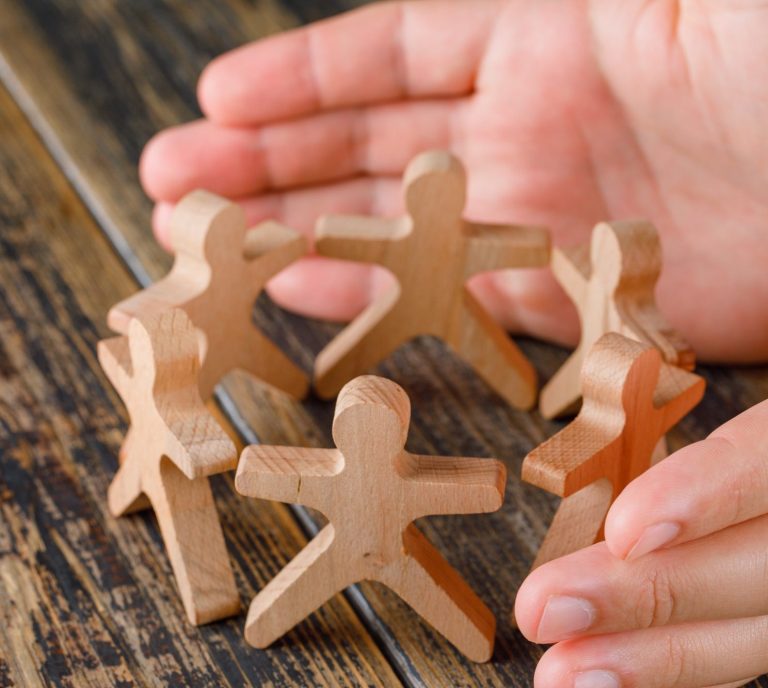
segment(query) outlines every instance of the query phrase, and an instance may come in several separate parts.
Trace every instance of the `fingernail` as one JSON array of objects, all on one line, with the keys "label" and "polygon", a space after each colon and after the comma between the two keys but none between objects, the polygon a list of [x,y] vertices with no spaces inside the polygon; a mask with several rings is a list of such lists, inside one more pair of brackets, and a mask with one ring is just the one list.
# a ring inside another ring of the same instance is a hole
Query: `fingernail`
[{"label": "fingernail", "polygon": [[551,596],[547,602],[539,624],[537,635],[537,641],[543,643],[554,643],[565,639],[575,634],[586,630],[593,624],[596,614],[594,607],[587,600],[565,596]]},{"label": "fingernail", "polygon": [[625,559],[630,560],[636,559],[663,547],[668,544],[679,535],[681,528],[679,524],[671,522],[663,522],[647,527],[636,543],[631,549]]},{"label": "fingernail", "polygon": [[613,672],[601,670],[590,670],[592,671],[583,672],[576,675],[573,684],[574,688],[620,688],[620,682],[618,676]]}]

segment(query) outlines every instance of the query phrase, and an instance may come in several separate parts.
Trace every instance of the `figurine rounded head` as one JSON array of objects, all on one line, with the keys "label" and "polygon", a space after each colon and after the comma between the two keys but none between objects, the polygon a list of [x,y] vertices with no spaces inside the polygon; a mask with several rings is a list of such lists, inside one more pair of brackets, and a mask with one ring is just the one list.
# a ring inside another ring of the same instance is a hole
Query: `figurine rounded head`
[{"label": "figurine rounded head", "polygon": [[380,456],[391,456],[403,450],[406,441],[410,416],[410,402],[402,387],[391,381],[377,376],[361,376],[350,381],[340,392],[336,406],[333,427],[333,437],[337,446],[347,459],[352,455],[375,459]]},{"label": "figurine rounded head", "polygon": [[582,372],[582,387],[585,406],[612,409],[620,413],[622,409],[627,409],[643,403],[652,404],[655,389],[658,381],[662,363],[659,351],[648,345],[632,340],[617,333],[606,333],[593,346],[585,360]]},{"label": "figurine rounded head", "polygon": [[651,223],[643,221],[626,221],[622,222],[602,222],[596,225],[592,233],[591,246],[591,263],[593,268],[601,271],[607,287],[611,290],[622,289],[653,290],[660,273],[662,260],[661,247],[657,231]]},{"label": "figurine rounded head", "polygon": [[160,385],[167,389],[191,386],[196,388],[199,369],[199,341],[195,328],[185,312],[179,309],[168,309],[135,317],[131,322],[129,329],[129,341],[133,373],[156,387]]},{"label": "figurine rounded head", "polygon": [[175,253],[189,256],[210,263],[215,261],[218,256],[229,257],[233,248],[239,246],[242,253],[247,226],[244,212],[240,206],[222,197],[204,190],[196,190],[184,196],[174,209],[171,219],[171,242]]},{"label": "figurine rounded head", "polygon": [[406,209],[411,216],[417,216],[430,208],[437,208],[448,217],[453,216],[460,217],[463,213],[466,201],[466,191],[467,181],[464,167],[459,159],[448,151],[436,150],[423,153],[415,157],[407,167],[404,178],[405,200]]}]

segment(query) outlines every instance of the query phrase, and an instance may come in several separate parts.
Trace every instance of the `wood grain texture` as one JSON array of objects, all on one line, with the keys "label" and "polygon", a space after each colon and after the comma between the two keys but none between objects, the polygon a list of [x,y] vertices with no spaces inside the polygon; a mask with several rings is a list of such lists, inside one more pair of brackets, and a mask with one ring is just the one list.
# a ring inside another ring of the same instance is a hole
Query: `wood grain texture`
[{"label": "wood grain texture", "polygon": [[336,403],[332,432],[337,449],[315,449],[254,445],[243,450],[235,480],[238,491],[247,496],[306,505],[321,512],[331,522],[252,600],[246,626],[246,639],[257,647],[267,647],[338,592],[363,580],[378,581],[392,590],[473,661],[486,662],[492,655],[496,622],[492,613],[412,522],[427,515],[489,513],[501,508],[507,472],[502,463],[491,459],[421,456],[404,451],[411,411],[409,399],[401,387],[389,380],[374,376],[360,376],[345,384]]},{"label": "wood grain texture", "polygon": [[121,516],[151,507],[155,513],[188,619],[195,626],[238,614],[240,602],[208,476],[232,470],[237,460],[236,448],[216,419],[206,409],[199,392],[201,370],[198,334],[185,312],[176,308],[163,311],[147,313],[132,319],[127,335],[100,341],[98,347],[99,363],[128,408],[131,423],[120,453],[121,463],[108,490],[108,503],[112,515]]},{"label": "wood grain texture", "polygon": [[604,521],[611,504],[629,483],[651,467],[656,447],[665,434],[699,403],[704,393],[706,382],[699,376],[662,361],[660,350],[612,332],[604,335],[592,346],[585,359],[580,384],[584,400],[579,416],[565,428],[535,449],[523,461],[522,479],[564,497],[534,562],[535,567],[603,540]]},{"label": "wood grain texture", "polygon": [[328,215],[317,222],[316,251],[320,255],[347,260],[379,264],[393,274],[398,282],[374,301],[318,354],[315,367],[315,388],[324,399],[334,397],[345,383],[381,362],[403,344],[419,336],[430,335],[442,339],[500,395],[516,408],[529,409],[537,397],[537,381],[533,366],[467,288],[467,280],[480,273],[504,269],[547,266],[550,257],[549,234],[544,228],[477,224],[463,218],[468,181],[462,163],[448,151],[427,151],[415,157],[405,171],[403,182],[406,215],[395,219]]},{"label": "wood grain texture", "polygon": [[[148,229],[150,206],[138,187],[135,170],[141,145],[159,128],[197,117],[193,94],[198,73],[210,57],[247,40],[346,8],[347,3],[288,0],[269,2],[150,2],[82,4],[69,0],[0,0],[4,31],[0,43],[0,75],[17,96],[58,161],[135,275],[161,277],[171,262],[157,247]],[[536,415],[513,411],[465,366],[433,339],[419,339],[397,352],[376,370],[404,386],[414,406],[407,449],[422,454],[497,456],[505,462],[509,477],[505,504],[499,512],[480,517],[435,517],[417,525],[495,613],[499,621],[494,658],[485,665],[472,664],[427,626],[393,594],[377,584],[363,584],[350,595],[402,679],[412,686],[528,686],[541,649],[525,641],[507,620],[515,592],[528,571],[558,503],[555,497],[518,480],[522,457],[561,427]],[[137,606],[116,635],[133,639],[121,658],[139,664],[147,677],[156,669],[159,682],[178,671],[184,682],[202,665],[207,682],[225,675],[230,683],[253,683],[257,678],[284,686],[303,678],[296,667],[320,665],[348,676],[345,661],[332,653],[355,647],[322,629],[327,620],[340,626],[350,623],[345,615],[327,616],[339,599],[295,628],[286,647],[281,643],[257,655],[257,667],[249,666],[255,652],[243,644],[240,627],[216,624],[200,631],[206,642],[179,650],[174,642],[183,620],[181,612],[158,619],[151,605],[143,610],[143,584],[159,574],[155,566],[123,588]],[[304,545],[296,527],[260,504],[223,508],[229,497],[227,482],[213,480],[239,584],[250,596]],[[310,397],[302,406],[252,383],[246,376],[235,373],[226,386],[239,405],[227,407],[238,427],[269,444],[329,448],[333,406]],[[768,397],[768,373],[764,367],[703,369],[709,390],[702,403],[669,434],[670,450],[699,439],[737,413]],[[314,356],[339,329],[286,315],[262,300],[255,314],[258,325],[308,369]],[[545,380],[565,361],[565,351],[524,341],[520,345]],[[134,650],[142,620],[150,618],[152,632],[141,636],[170,646],[169,657],[146,659],[147,648]],[[95,303],[94,318],[115,302],[92,289],[91,277],[72,282],[79,299]],[[370,681],[353,649],[352,665],[358,684]],[[148,525],[140,530],[162,560],[154,529]],[[210,669],[211,655],[227,666],[219,674]],[[88,251],[76,251],[71,260],[89,260]],[[287,668],[280,675],[267,668],[283,662]],[[308,528],[316,530],[323,523],[304,521]],[[21,657],[27,657],[23,643],[16,642]],[[121,426],[108,450],[115,451]],[[117,401],[101,418],[115,414]],[[254,527],[256,515],[266,520]]]},{"label": "wood grain texture", "polygon": [[[96,355],[97,341],[107,333],[103,318],[111,303],[128,295],[136,286],[96,225],[2,88],[0,92],[0,409],[0,685],[26,687],[47,685],[76,686],[183,685],[207,686],[274,685],[391,685],[398,682],[384,658],[343,598],[339,597],[267,655],[251,649],[242,641],[243,616],[194,631],[188,626],[155,520],[145,515],[117,520],[108,513],[106,495],[127,421],[121,402],[100,370]],[[266,503],[256,506],[235,495],[231,479],[211,479],[241,595],[248,600],[307,542],[286,508]],[[341,639],[332,645],[325,640],[333,634]]]}]

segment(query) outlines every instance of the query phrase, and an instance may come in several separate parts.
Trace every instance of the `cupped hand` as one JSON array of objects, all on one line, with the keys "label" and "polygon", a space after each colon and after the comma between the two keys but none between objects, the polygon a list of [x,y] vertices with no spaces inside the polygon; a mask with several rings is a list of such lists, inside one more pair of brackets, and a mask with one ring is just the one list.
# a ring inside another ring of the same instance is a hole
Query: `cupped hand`
[{"label": "cupped hand", "polygon": [[768,435],[768,402],[763,402],[722,426],[706,439],[676,452],[631,483],[612,506],[606,522],[606,541],[539,567],[527,578],[517,594],[515,613],[521,631],[532,641],[554,645],[543,657],[536,671],[535,688],[693,688],[736,681],[738,686],[751,677],[768,672]]},{"label": "cupped hand", "polygon": [[[557,244],[583,242],[597,220],[648,217],[659,227],[665,255],[665,268],[658,293],[661,309],[705,360],[764,360],[768,351],[768,145],[768,6],[757,0],[722,2],[702,0],[566,0],[557,3],[522,0],[427,1],[380,4],[248,45],[216,59],[203,71],[198,96],[206,119],[161,132],[146,148],[141,163],[142,184],[157,203],[154,222],[159,241],[168,244],[167,220],[174,202],[193,188],[204,187],[243,202],[253,222],[270,216],[310,233],[317,215],[330,212],[392,215],[401,210],[399,177],[411,157],[426,148],[449,148],[462,157],[471,176],[467,214],[478,221],[541,224],[552,228]],[[574,312],[546,270],[502,272],[478,277],[472,288],[507,328],[562,342],[573,342],[578,334]],[[326,318],[349,319],[388,283],[388,276],[373,268],[310,258],[286,271],[270,286],[273,297],[291,310]]]}]

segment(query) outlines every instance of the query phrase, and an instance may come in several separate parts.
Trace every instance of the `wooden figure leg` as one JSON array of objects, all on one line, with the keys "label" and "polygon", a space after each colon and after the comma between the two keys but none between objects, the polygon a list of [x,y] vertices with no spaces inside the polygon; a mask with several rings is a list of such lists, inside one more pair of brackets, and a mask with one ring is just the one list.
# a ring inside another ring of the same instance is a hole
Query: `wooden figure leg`
[{"label": "wooden figure leg", "polygon": [[581,397],[581,374],[583,359],[581,352],[577,349],[542,389],[540,399],[540,412],[544,418],[551,419],[574,411]]},{"label": "wooden figure leg", "polygon": [[240,367],[265,382],[297,399],[305,397],[309,387],[309,380],[307,375],[279,348],[253,326],[250,330],[250,337],[249,344],[241,349],[246,355],[257,351],[261,353],[257,356],[248,355],[248,360],[243,362]]},{"label": "wooden figure leg", "polygon": [[239,369],[249,373],[260,380],[298,399],[302,398],[306,395],[309,384],[308,376],[271,341],[249,322],[246,326],[230,336],[227,341],[212,342],[210,348],[214,348],[218,354],[214,360],[205,360],[201,368],[199,386],[201,399],[207,400],[211,395],[215,387],[229,371]]},{"label": "wooden figure leg", "polygon": [[311,614],[337,593],[356,581],[346,577],[351,563],[335,561],[333,554],[334,528],[329,524],[292,560],[278,574],[252,601],[246,622],[245,637],[248,643],[258,648],[266,648]]},{"label": "wooden figure leg", "polygon": [[170,460],[163,458],[158,474],[149,486],[150,495],[188,619],[194,625],[204,624],[236,614],[240,608],[240,601],[213,496],[207,478],[189,480]]},{"label": "wooden figure leg", "polygon": [[119,451],[118,458],[120,464],[123,464],[132,451],[131,447],[132,437],[135,437],[133,428],[129,426],[124,437],[122,444]]},{"label": "wooden figure leg", "polygon": [[150,507],[149,501],[143,490],[141,474],[141,463],[134,460],[125,460],[120,466],[111,483],[108,490],[108,504],[110,512],[114,517],[119,517],[146,509]]},{"label": "wooden figure leg", "polygon": [[398,321],[397,313],[392,307],[400,290],[392,288],[391,292],[372,304],[323,349],[317,357],[315,367],[315,389],[321,398],[333,398],[348,381],[357,376],[368,372],[388,356],[409,338],[402,330],[402,323]]},{"label": "wooden figure leg", "polygon": [[476,595],[468,585],[415,526],[410,525],[403,535],[405,552],[404,558],[388,567],[379,580],[392,589],[422,617],[443,635],[471,660],[479,662],[486,662],[492,657],[496,623],[494,615]]},{"label": "wooden figure leg", "polygon": [[546,535],[533,565],[534,569],[552,560],[566,555],[593,544],[601,538],[604,521],[613,498],[613,488],[608,480],[600,480],[563,499],[557,511]]},{"label": "wooden figure leg", "polygon": [[507,334],[467,290],[465,290],[464,306],[446,338],[447,343],[464,359],[473,366],[478,373],[495,391],[512,405],[525,411],[534,404],[536,396],[536,374],[531,364]]}]

